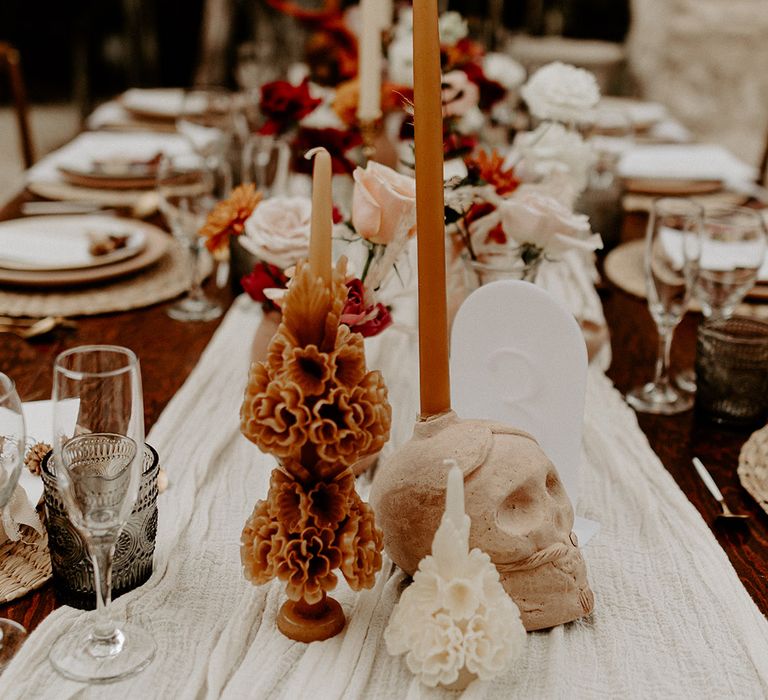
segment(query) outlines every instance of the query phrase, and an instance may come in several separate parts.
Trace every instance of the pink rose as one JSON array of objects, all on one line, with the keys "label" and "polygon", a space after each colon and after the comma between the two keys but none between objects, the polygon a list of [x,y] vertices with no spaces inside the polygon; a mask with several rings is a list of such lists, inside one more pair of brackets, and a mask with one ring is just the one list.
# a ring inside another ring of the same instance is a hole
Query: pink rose
[{"label": "pink rose", "polygon": [[444,117],[462,117],[471,109],[478,105],[480,97],[479,87],[469,79],[467,73],[462,70],[454,70],[442,75],[442,101]]},{"label": "pink rose", "polygon": [[352,223],[357,233],[371,243],[387,245],[408,232],[414,226],[416,214],[415,180],[388,167],[369,160],[365,169],[356,168],[353,175],[355,181],[352,205]]},{"label": "pink rose", "polygon": [[592,251],[603,246],[599,235],[591,235],[591,229],[587,216],[574,213],[555,198],[537,191],[527,190],[520,188],[497,208],[504,233],[520,245],[527,244],[535,246],[546,253],[557,254],[572,248]]}]

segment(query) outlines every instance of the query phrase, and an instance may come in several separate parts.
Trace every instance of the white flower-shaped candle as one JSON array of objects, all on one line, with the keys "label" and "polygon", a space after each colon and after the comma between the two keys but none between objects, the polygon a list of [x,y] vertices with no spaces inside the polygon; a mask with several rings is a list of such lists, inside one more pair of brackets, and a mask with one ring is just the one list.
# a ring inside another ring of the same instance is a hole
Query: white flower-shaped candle
[{"label": "white flower-shaped candle", "polygon": [[505,672],[521,654],[526,642],[526,635],[517,606],[505,592],[499,580],[498,572],[487,554],[476,548],[469,551],[470,518],[465,514],[463,472],[453,460],[446,460],[445,464],[450,466],[447,483],[445,513],[433,540],[432,553],[421,561],[411,586],[405,590],[394,610],[385,633],[387,649],[391,655],[405,654],[408,667],[425,685],[464,688],[474,679],[488,680]]},{"label": "white flower-shaped candle", "polygon": [[551,120],[572,123],[576,122],[598,104],[600,97],[600,91],[594,75],[588,71],[568,64],[554,62],[544,66],[535,72],[521,90],[521,94],[533,116],[543,120]]}]

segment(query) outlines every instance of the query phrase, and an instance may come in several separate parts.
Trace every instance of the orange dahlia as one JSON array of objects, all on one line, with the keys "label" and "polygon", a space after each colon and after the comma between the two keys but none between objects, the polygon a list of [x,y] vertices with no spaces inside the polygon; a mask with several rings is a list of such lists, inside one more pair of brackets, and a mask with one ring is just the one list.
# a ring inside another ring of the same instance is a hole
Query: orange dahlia
[{"label": "orange dahlia", "polygon": [[520,182],[516,176],[513,168],[504,169],[504,156],[493,150],[490,154],[481,149],[476,157],[468,159],[466,163],[470,173],[474,173],[487,183],[495,188],[497,193],[502,196],[511,193],[519,186]]},{"label": "orange dahlia", "polygon": [[226,256],[230,236],[241,234],[244,228],[245,222],[251,215],[262,198],[261,192],[256,191],[254,184],[243,184],[234,189],[229,198],[220,202],[212,209],[199,233],[206,239],[206,247],[217,257]]}]

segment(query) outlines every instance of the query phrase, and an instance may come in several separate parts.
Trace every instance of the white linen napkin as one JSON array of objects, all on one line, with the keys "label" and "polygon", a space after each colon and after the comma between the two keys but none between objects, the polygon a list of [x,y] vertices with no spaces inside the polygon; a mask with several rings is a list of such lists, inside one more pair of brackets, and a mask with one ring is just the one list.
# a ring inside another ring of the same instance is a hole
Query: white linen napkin
[{"label": "white linen napkin", "polygon": [[2,510],[2,516],[0,520],[0,544],[8,541],[18,541],[22,536],[19,525],[27,525],[42,535],[43,526],[34,508],[30,503],[25,490],[20,483],[16,488],[10,500]]},{"label": "white linen napkin", "polygon": [[624,178],[654,178],[688,180],[719,180],[729,183],[751,182],[756,176],[755,169],[738,159],[723,147],[713,144],[665,144],[661,145],[643,145],[632,148],[623,155],[618,166],[618,173]]}]

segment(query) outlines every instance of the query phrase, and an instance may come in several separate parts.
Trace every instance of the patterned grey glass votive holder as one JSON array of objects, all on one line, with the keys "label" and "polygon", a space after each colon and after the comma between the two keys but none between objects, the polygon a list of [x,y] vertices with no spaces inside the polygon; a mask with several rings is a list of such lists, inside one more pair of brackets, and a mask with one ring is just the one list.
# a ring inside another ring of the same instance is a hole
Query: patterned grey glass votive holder
[{"label": "patterned grey glass votive holder", "polygon": [[744,317],[734,317],[704,324],[698,328],[696,363],[696,411],[704,417],[721,424],[744,427],[762,425],[768,413],[768,323]]},{"label": "patterned grey glass votive holder", "polygon": [[[60,494],[54,469],[53,451],[49,451],[42,461],[41,470],[44,486],[45,511],[54,587],[59,603],[82,609],[95,609],[96,603],[92,564],[83,538],[72,523]],[[130,516],[117,541],[112,570],[112,597],[115,598],[145,583],[152,574],[157,525],[157,479],[159,470],[158,453],[150,446],[145,444],[142,474],[137,501]]]}]

